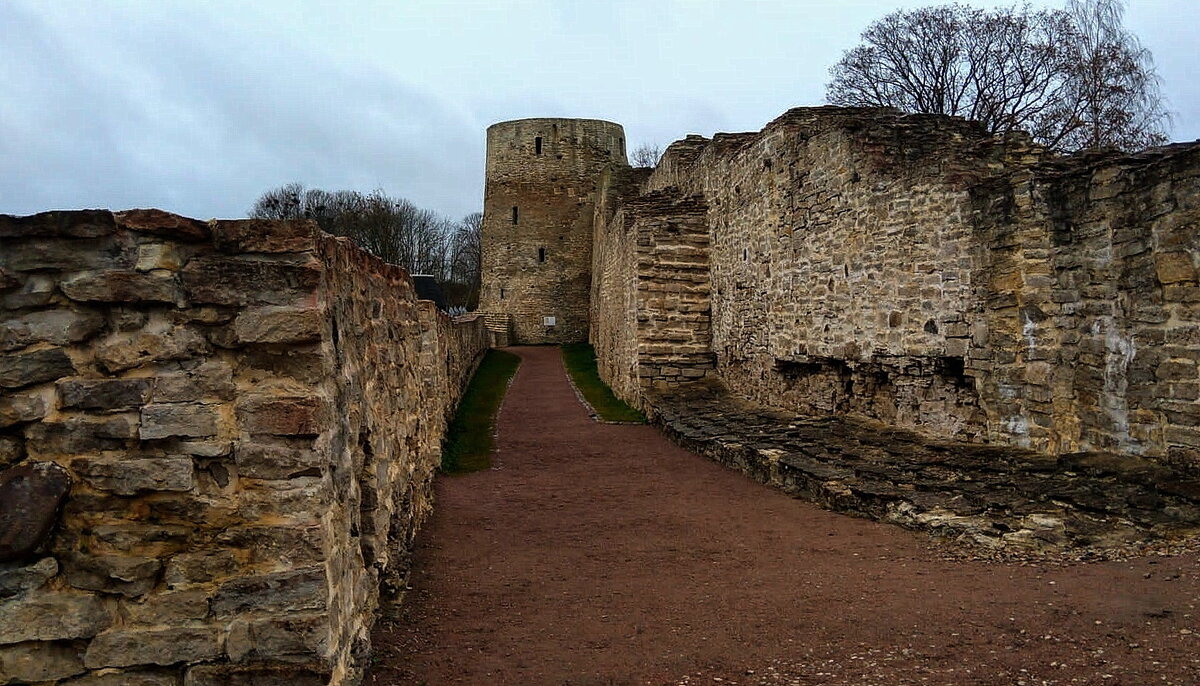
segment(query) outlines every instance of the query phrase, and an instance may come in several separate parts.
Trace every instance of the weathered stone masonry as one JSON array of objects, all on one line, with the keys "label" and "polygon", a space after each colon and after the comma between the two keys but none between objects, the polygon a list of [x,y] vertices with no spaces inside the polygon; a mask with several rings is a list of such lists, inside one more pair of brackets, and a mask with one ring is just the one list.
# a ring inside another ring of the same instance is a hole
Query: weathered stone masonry
[{"label": "weathered stone masonry", "polygon": [[[735,393],[764,404],[812,415],[853,414],[919,430],[928,436],[1021,446],[1049,453],[1096,450],[1148,456],[1181,466],[1200,467],[1200,354],[1197,265],[1200,206],[1200,145],[1179,145],[1130,156],[1053,157],[1018,137],[997,140],[973,123],[949,118],[841,108],[802,108],[788,112],[758,133],[687,138],[672,145],[652,175],[629,190],[610,180],[603,212],[597,212],[592,334],[605,378],[630,401],[645,407],[647,389],[665,390],[685,381],[637,364],[664,331],[682,341],[682,317],[670,323],[649,314],[650,301],[630,297],[628,283],[663,280],[662,268],[622,256],[662,240],[666,227],[693,222],[691,207],[706,206],[707,256],[702,238],[689,242],[696,262],[708,261],[710,322],[697,317],[690,331],[696,341],[709,336],[717,374]],[[641,208],[653,207],[651,217],[634,218]]]},{"label": "weathered stone masonry", "polygon": [[606,121],[578,119],[528,119],[497,123],[487,130],[487,156],[483,227],[482,287],[479,307],[501,343],[565,343],[587,341],[593,218],[599,177],[609,164],[626,165],[623,127]]},{"label": "weathered stone masonry", "polygon": [[[85,685],[352,684],[361,674],[381,588],[403,576],[411,535],[430,509],[430,483],[448,416],[489,337],[481,319],[452,322],[427,302],[416,300],[407,274],[304,222],[197,221],[152,210],[47,213],[24,218],[0,217],[0,471],[0,516],[17,535],[0,543],[0,683],[40,682]],[[37,519],[39,504],[52,514],[62,487],[68,490],[50,539],[41,542],[36,526],[13,527],[12,520]]]}]

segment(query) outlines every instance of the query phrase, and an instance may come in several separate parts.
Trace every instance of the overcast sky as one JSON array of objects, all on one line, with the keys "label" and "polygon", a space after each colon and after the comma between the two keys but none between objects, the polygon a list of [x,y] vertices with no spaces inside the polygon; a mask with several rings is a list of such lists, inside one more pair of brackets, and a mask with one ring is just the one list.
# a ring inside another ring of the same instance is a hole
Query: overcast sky
[{"label": "overcast sky", "polygon": [[[871,21],[897,8],[937,4],[899,0],[771,1],[636,0],[320,2],[311,1],[75,2],[68,0],[0,0],[0,213],[27,214],[47,209],[157,207],[199,218],[243,216],[263,191],[293,181],[327,189],[381,190],[454,217],[481,209],[485,127],[499,120],[538,116],[601,118],[624,124],[631,148],[642,142],[664,145],[689,133],[756,130],[791,106],[821,104],[828,71]],[[1172,140],[1200,139],[1199,0],[1131,0],[1126,23],[1153,52],[1175,118]]]}]

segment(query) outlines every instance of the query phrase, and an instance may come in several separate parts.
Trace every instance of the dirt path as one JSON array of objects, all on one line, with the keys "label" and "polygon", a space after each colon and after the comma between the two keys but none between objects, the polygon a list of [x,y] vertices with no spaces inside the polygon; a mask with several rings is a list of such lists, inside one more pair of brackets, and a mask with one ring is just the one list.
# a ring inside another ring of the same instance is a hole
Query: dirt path
[{"label": "dirt path", "polygon": [[495,469],[464,477],[438,479],[436,512],[419,537],[412,586],[400,616],[381,621],[374,637],[378,656],[368,684],[573,684],[807,684],[868,686],[874,684],[1122,684],[1200,685],[1200,561],[1193,555],[1057,567],[944,560],[923,534],[823,511],[673,446],[649,426],[603,425],[590,421],[566,381],[557,348],[514,348],[524,360],[502,409]]}]

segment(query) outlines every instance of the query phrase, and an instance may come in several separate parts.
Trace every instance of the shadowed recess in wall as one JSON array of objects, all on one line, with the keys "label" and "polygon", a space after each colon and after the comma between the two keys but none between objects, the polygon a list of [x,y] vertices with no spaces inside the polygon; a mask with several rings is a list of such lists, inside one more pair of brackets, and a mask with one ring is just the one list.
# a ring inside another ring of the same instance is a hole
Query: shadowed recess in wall
[{"label": "shadowed recess in wall", "polygon": [[491,464],[491,454],[494,448],[494,430],[496,418],[510,383],[520,363],[518,356],[508,352],[493,349],[488,351],[474,375],[462,399],[454,420],[448,430],[441,468],[447,474],[465,474],[489,468]]}]

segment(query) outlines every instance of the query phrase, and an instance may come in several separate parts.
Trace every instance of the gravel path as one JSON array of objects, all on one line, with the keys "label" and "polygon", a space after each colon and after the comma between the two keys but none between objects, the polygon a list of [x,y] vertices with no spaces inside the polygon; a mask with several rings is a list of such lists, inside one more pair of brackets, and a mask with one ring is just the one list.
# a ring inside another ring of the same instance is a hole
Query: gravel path
[{"label": "gravel path", "polygon": [[1200,561],[1194,553],[1085,564],[996,563],[947,554],[923,534],[819,509],[678,448],[649,427],[592,423],[566,381],[557,348],[512,348],[524,359],[501,413],[494,469],[463,477],[437,479],[436,511],[419,536],[410,590],[397,616],[384,617],[375,632],[376,662],[367,684],[776,685],[1013,684],[1200,685]]}]

